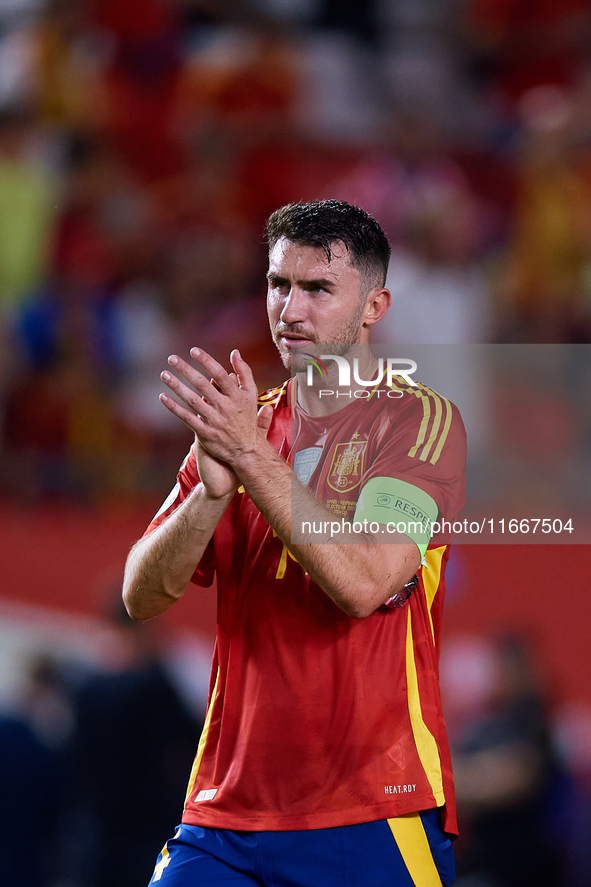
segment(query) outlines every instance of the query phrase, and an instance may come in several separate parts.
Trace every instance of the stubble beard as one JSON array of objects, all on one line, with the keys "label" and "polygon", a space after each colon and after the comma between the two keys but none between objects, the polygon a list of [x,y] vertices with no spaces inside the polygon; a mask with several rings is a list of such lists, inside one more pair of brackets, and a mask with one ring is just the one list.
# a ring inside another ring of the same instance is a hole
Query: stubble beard
[{"label": "stubble beard", "polygon": [[[306,360],[302,355],[302,351],[320,358],[320,352],[324,352],[324,346],[330,346],[331,353],[345,356],[352,346],[360,344],[361,331],[360,322],[366,302],[362,302],[357,312],[350,316],[339,331],[319,342],[311,340],[303,349],[282,349],[279,343],[279,335],[274,331],[273,338],[284,367],[293,375],[306,372],[308,364]],[[306,335],[306,331],[295,325],[290,328],[282,328],[281,334],[290,333],[300,335]]]}]

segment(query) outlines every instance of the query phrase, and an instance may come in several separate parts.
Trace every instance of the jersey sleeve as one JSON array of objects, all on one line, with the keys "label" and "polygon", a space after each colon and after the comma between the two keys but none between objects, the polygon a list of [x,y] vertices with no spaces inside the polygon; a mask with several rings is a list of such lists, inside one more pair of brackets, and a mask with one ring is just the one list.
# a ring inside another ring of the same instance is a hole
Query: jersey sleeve
[{"label": "jersey sleeve", "polygon": [[[147,536],[160,526],[182,503],[189,495],[199,482],[199,476],[194,452],[192,447],[178,471],[176,484],[150,523],[143,536]],[[191,580],[195,584],[204,587],[208,587],[212,584],[215,573],[215,562],[213,537],[204,552]]]},{"label": "jersey sleeve", "polygon": [[[397,510],[387,490],[380,496],[377,483],[369,483],[381,478],[391,478],[402,482],[397,489],[408,491],[408,514],[411,519],[417,512],[433,521],[453,521],[465,502],[465,487],[466,433],[459,411],[454,404],[434,392],[422,388],[418,396],[410,393],[408,406],[388,426],[387,433],[382,434],[373,454],[373,460],[364,473],[360,495],[360,503],[365,499],[364,508],[369,507],[368,496],[371,495],[383,516],[382,523],[400,519],[400,502]],[[436,516],[424,494],[432,500],[437,511]],[[420,492],[413,495],[413,487]]]}]

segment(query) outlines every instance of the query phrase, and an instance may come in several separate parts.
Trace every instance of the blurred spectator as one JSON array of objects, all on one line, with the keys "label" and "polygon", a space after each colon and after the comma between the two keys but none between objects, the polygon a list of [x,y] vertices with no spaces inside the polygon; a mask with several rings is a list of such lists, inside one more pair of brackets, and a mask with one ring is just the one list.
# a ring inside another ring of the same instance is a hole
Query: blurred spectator
[{"label": "blurred spectator", "polygon": [[[589,17],[578,0],[559,10],[530,8],[525,0],[468,4],[462,39],[459,15],[427,3],[358,9],[312,0],[303,7],[266,0],[228,4],[141,0],[123,6],[113,0],[54,0],[44,3],[14,1],[4,8],[5,41],[0,40],[0,171],[0,291],[4,321],[0,322],[0,429],[6,475],[17,447],[38,449],[37,478],[29,488],[85,497],[142,489],[159,475],[154,462],[178,459],[178,437],[155,400],[162,353],[200,342],[225,360],[238,330],[261,385],[277,380],[276,359],[265,338],[262,289],[266,247],[259,236],[266,215],[284,202],[328,196],[350,199],[373,213],[388,231],[395,247],[389,280],[395,301],[379,337],[395,342],[446,342],[588,340],[591,330],[587,277],[590,255],[588,113],[590,88],[572,59],[565,77],[549,66],[547,82],[569,84],[532,93],[556,28],[560,34],[560,59],[566,47],[582,47],[574,24]],[[488,58],[488,82],[499,91],[521,155],[499,158],[498,142],[471,95],[475,66]],[[535,37],[526,54],[530,75],[505,88],[502,70],[518,75],[512,55],[530,31]],[[414,101],[403,101],[400,76],[423,59]],[[498,173],[504,164],[520,181],[517,205]],[[453,95],[472,126],[459,130],[448,98]],[[31,398],[31,417],[23,418],[22,397]],[[513,225],[499,224],[498,211],[514,218]],[[422,64],[430,52],[435,66]]]},{"label": "blurred spectator", "polygon": [[175,100],[181,69],[180,4],[163,0],[129,0],[124,4],[114,0],[93,0],[90,11],[90,25],[107,35],[111,42],[110,57],[104,73],[104,85],[106,96],[106,128],[115,149],[130,166],[147,181],[157,180],[178,170],[180,161],[179,149],[173,131]]},{"label": "blurred spectator", "polygon": [[[536,350],[534,354],[527,354],[527,349],[505,349],[505,365],[497,367],[493,379],[493,391],[490,408],[495,419],[492,436],[493,449],[490,456],[498,467],[498,477],[503,479],[496,500],[519,508],[533,503],[554,513],[573,509],[588,501],[588,492],[580,466],[588,450],[587,436],[590,419],[587,402],[578,395],[577,386],[583,384],[584,374],[576,357],[576,349],[563,348]],[[571,382],[573,376],[578,377],[578,382]]]},{"label": "blurred spectator", "polygon": [[253,253],[243,240],[197,228],[187,233],[186,240],[179,242],[171,264],[167,293],[169,310],[178,324],[175,332],[176,348],[184,348],[186,352],[196,341],[206,342],[219,359],[227,362],[235,341],[236,330],[240,329],[241,341],[246,351],[265,373],[264,359],[269,362],[272,355],[271,347],[262,344],[266,326],[266,314],[263,281],[258,282],[257,293],[253,279]]},{"label": "blurred spectator", "polygon": [[263,127],[279,119],[285,120],[292,114],[293,107],[297,62],[294,48],[279,27],[269,24],[255,26],[254,21],[250,27],[219,32],[207,48],[190,57],[185,68],[181,97],[181,109],[185,126],[199,123],[259,138]]},{"label": "blurred spectator", "polygon": [[591,819],[591,709],[586,703],[572,702],[561,706],[557,712],[554,721],[554,734],[563,764],[571,777],[562,820],[558,822],[558,832],[565,849],[565,869],[561,887],[586,887],[591,881],[591,845],[589,841],[589,823]]},{"label": "blurred spectator", "polygon": [[376,331],[379,341],[401,343],[471,343],[488,341],[491,331],[489,287],[481,260],[489,232],[490,222],[486,208],[471,190],[463,171],[444,149],[441,135],[431,123],[421,117],[408,115],[390,122],[389,136],[381,149],[365,151],[344,179],[334,185],[337,194],[371,212],[385,227],[394,245],[387,284],[392,293],[392,307]]},{"label": "blurred spectator", "polygon": [[57,206],[56,184],[47,168],[31,154],[35,134],[34,121],[26,111],[0,111],[0,313],[12,313],[41,282],[47,270],[51,232]]},{"label": "blurred spectator", "polygon": [[[283,373],[265,329],[263,221],[269,213],[285,202],[337,196],[360,204],[386,227],[394,247],[389,279],[394,307],[375,335],[396,343],[591,342],[591,85],[588,50],[591,14],[586,0],[467,0],[459,5],[421,0],[391,3],[301,0],[3,0],[0,7],[0,490],[22,504],[59,497],[88,505],[156,492],[161,498],[190,441],[158,402],[159,374],[169,353],[200,344],[227,365],[229,350],[239,344],[261,388],[281,382]],[[175,824],[194,737],[179,751],[165,721],[148,704],[152,692],[186,736],[194,729],[178,706],[147,628],[128,626],[113,657],[117,673],[90,678],[77,699],[81,769],[90,786],[83,819],[73,824],[70,875],[84,887],[91,867],[111,887],[107,842],[123,855],[115,825],[125,821],[125,835],[148,809],[153,824],[164,809],[171,811],[148,838],[149,822],[133,837],[145,883],[157,848]],[[490,848],[493,835],[511,856],[528,811],[539,827],[553,767],[543,702],[518,647],[473,656],[462,672],[464,706],[457,719],[458,785],[465,804],[465,871],[500,880]],[[482,383],[482,365],[465,357],[460,367],[483,414],[505,417],[510,430],[490,457],[503,465],[496,497],[523,505],[523,480],[536,475],[536,502],[556,477],[568,490],[571,504],[588,502],[588,359],[584,351],[570,376],[571,403],[547,381],[536,397],[522,374],[491,407]],[[5,769],[0,778],[15,821],[25,789],[39,801],[26,818],[34,823],[42,852],[53,840],[56,722],[62,691],[41,672],[29,675],[26,713],[11,714],[0,725],[0,743],[20,774]],[[578,768],[560,835],[567,849],[566,887],[588,884],[589,777]],[[143,723],[150,743],[186,760],[173,776],[159,760],[160,776],[141,774],[128,713]],[[525,842],[521,884],[549,877],[554,861],[536,836]],[[10,822],[0,830],[12,840],[1,875],[17,887],[15,834]],[[29,887],[38,887],[45,862],[32,859]],[[528,854],[534,846],[548,863],[545,874]],[[558,732],[564,739],[576,720],[565,715]],[[92,731],[108,725],[103,749]],[[175,784],[175,801],[156,794]],[[573,409],[586,425],[576,434]]]},{"label": "blurred spectator", "polygon": [[416,247],[414,251],[397,250],[393,253],[386,285],[392,293],[392,307],[376,335],[380,342],[431,344],[465,344],[487,342],[490,336],[489,287],[482,269],[475,265],[459,266],[442,260],[438,247],[439,233],[437,220],[425,220],[416,230]]},{"label": "blurred spectator", "polygon": [[155,863],[155,851],[166,839],[180,819],[187,777],[199,735],[199,715],[187,711],[168,675],[158,650],[158,644],[151,625],[131,622],[122,605],[117,604],[113,617],[118,630],[118,644],[113,646],[109,660],[110,671],[89,676],[82,684],[75,698],[76,729],[73,739],[73,751],[77,784],[76,819],[85,825],[85,834],[78,833],[81,845],[79,880],[87,887],[146,887]]},{"label": "blurred spectator", "polygon": [[32,663],[24,681],[21,695],[12,711],[0,713],[0,847],[3,856],[2,879],[14,887],[44,887],[58,877],[60,869],[60,837],[59,826],[66,802],[67,774],[65,748],[72,726],[72,716],[64,686],[54,665],[47,661]]},{"label": "blurred spectator", "polygon": [[541,87],[524,95],[520,106],[524,119],[522,162],[520,167],[514,234],[509,246],[507,284],[507,297],[514,305],[514,315],[508,319],[514,326],[513,335],[519,340],[543,342],[587,341],[591,332],[587,277],[591,254],[591,223],[588,140],[577,117],[578,110],[587,113],[587,107],[577,107],[570,95],[553,87]]},{"label": "blurred spectator", "polygon": [[552,827],[551,808],[559,777],[556,753],[552,744],[545,697],[533,664],[528,644],[521,637],[507,637],[493,643],[481,638],[457,642],[449,647],[441,662],[442,690],[448,723],[462,837],[457,846],[458,887],[477,884],[481,887],[519,887],[531,883],[555,887],[559,883],[560,857]]},{"label": "blurred spectator", "polygon": [[362,5],[350,0],[344,0],[340,2],[336,0],[320,0],[317,16],[317,22],[320,26],[338,31],[345,31],[351,33],[358,39],[362,39],[374,45],[379,42],[379,30],[376,0],[370,0]]},{"label": "blurred spectator", "polygon": [[103,70],[108,60],[110,48],[105,34],[93,27],[89,16],[92,6],[91,0],[50,0],[45,5],[44,15],[33,30],[35,53],[29,79],[31,83],[30,99],[36,101],[40,119],[54,129],[55,134],[74,132],[93,132],[104,126],[106,113],[106,99],[103,79]]},{"label": "blurred spectator", "polygon": [[163,308],[163,297],[156,284],[146,279],[132,281],[119,292],[114,309],[114,322],[117,332],[120,365],[122,371],[115,402],[115,408],[120,422],[141,431],[173,433],[168,412],[165,416],[159,406],[158,394],[161,388],[159,373],[168,355],[179,347],[175,334],[176,330],[172,319]]},{"label": "blurred spectator", "polygon": [[80,361],[65,362],[61,361],[38,372],[23,372],[12,389],[6,407],[6,450],[3,468],[5,488],[19,495],[22,501],[68,496],[83,501],[93,501],[95,492],[107,486],[109,458],[113,448],[111,409],[110,403],[99,389],[88,366]]},{"label": "blurred spectator", "polygon": [[479,52],[478,67],[490,90],[502,93],[505,99],[514,102],[530,89],[547,84],[566,86],[572,85],[585,58],[585,48],[590,26],[589,7],[585,0],[563,0],[559,5],[549,0],[468,0],[466,7],[467,31]]}]

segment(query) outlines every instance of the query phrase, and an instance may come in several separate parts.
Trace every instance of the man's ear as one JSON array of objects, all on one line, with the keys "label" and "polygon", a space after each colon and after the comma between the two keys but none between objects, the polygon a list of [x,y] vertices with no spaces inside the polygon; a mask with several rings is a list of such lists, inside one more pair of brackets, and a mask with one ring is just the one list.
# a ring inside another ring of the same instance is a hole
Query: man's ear
[{"label": "man's ear", "polygon": [[385,288],[375,288],[368,293],[364,312],[362,318],[363,326],[368,327],[376,323],[382,319],[390,307],[391,303],[391,294],[389,290]]}]

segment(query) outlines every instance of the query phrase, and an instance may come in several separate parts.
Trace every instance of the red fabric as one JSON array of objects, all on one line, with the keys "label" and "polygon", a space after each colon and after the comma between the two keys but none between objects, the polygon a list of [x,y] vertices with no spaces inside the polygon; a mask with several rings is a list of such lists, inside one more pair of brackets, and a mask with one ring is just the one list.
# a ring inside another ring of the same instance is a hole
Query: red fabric
[{"label": "red fabric", "polygon": [[493,62],[493,83],[512,101],[516,101],[529,90],[541,85],[554,84],[571,88],[576,83],[579,68],[585,57],[585,41],[581,37],[589,20],[588,0],[568,0],[558,3],[553,0],[471,0],[468,7],[468,15],[482,42],[496,47]]},{"label": "red fabric", "polygon": [[560,4],[552,0],[471,0],[470,9],[475,21],[484,28],[490,28],[508,30],[527,28],[543,25],[555,24],[562,21],[570,16],[587,12],[588,8],[586,0],[561,0]]},{"label": "red fabric", "polygon": [[123,3],[118,0],[94,0],[94,18],[97,23],[121,37],[128,40],[139,40],[154,36],[177,22],[178,14],[173,4],[159,0],[127,0]]}]

